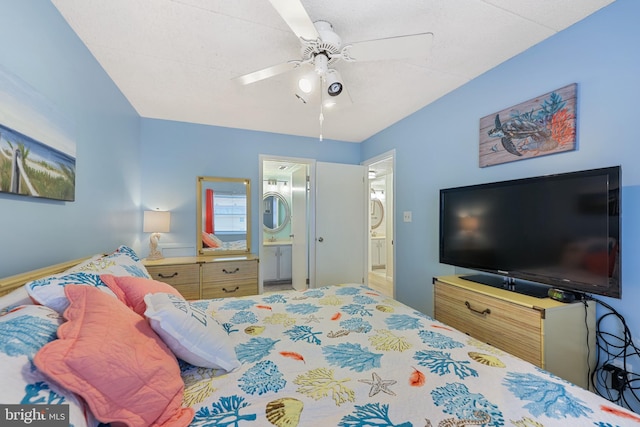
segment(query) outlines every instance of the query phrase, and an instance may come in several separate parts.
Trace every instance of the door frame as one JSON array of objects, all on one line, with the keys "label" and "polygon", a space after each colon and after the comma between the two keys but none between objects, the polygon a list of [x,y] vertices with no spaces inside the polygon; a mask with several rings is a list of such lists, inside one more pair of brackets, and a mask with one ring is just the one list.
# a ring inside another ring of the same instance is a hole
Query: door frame
[{"label": "door frame", "polygon": [[[259,154],[258,201],[259,210],[258,217],[258,248],[259,246],[258,254],[259,258],[263,258],[264,238],[264,234],[262,230],[262,221],[264,210],[264,206],[261,202],[264,189],[263,186],[264,180],[263,167],[264,161],[285,162],[307,165],[309,177],[309,198],[307,215],[308,247],[308,280],[307,289],[315,289],[316,265],[316,169],[316,159]],[[369,221],[365,220],[369,217],[368,210],[362,211],[365,240],[365,249],[363,258],[361,261],[363,265],[365,284],[367,283],[368,259],[366,247],[369,242]],[[260,295],[264,292],[262,263],[259,263],[258,286]],[[394,165],[395,170],[395,149],[379,158],[369,159],[377,161],[389,157],[389,153],[393,153]],[[368,186],[364,185],[365,190],[361,196],[367,201],[369,200],[369,193],[365,194]],[[363,162],[359,164],[368,167],[368,163]],[[395,192],[395,178],[394,180],[394,194]],[[394,222],[394,236],[395,234],[395,220]],[[394,260],[395,258],[395,244],[394,246]],[[395,283],[395,269],[394,271],[394,285]],[[364,206],[368,206],[367,202]]]},{"label": "door frame", "polygon": [[[263,166],[265,161],[294,163],[304,165],[306,165],[309,178],[309,185],[312,190],[308,192],[309,201],[306,214],[307,220],[306,228],[308,233],[307,244],[308,255],[307,263],[308,267],[307,272],[308,289],[312,287],[313,278],[315,277],[315,244],[310,243],[315,241],[315,195],[313,191],[315,187],[315,159],[259,154],[258,201],[259,210],[258,215],[258,248],[259,246],[258,255],[261,260],[264,255],[264,236],[262,219],[264,212],[264,205],[261,203],[264,190],[263,185],[264,181]],[[258,263],[259,267],[258,280],[259,287],[258,291],[261,295],[264,290],[264,279],[262,263]]]},{"label": "door frame", "polygon": [[[396,225],[397,221],[396,210],[396,184],[397,180],[395,175],[396,173],[396,149],[392,149],[388,151],[368,159],[360,163],[368,169],[371,165],[391,157],[393,173],[393,180],[392,184],[393,198],[391,205],[391,215],[393,220],[392,225],[392,239],[391,252],[393,260],[393,267],[391,276],[393,284],[393,298],[395,298],[397,286],[396,279],[396,246],[395,242],[396,236]],[[371,242],[371,238],[369,221],[367,221],[367,228],[366,232],[367,238],[367,246],[370,246]],[[366,280],[368,286],[368,274],[370,265],[370,257],[367,257],[365,262]],[[368,200],[370,199],[369,186],[367,185],[365,189],[365,196]],[[367,219],[369,215],[367,211]]]}]

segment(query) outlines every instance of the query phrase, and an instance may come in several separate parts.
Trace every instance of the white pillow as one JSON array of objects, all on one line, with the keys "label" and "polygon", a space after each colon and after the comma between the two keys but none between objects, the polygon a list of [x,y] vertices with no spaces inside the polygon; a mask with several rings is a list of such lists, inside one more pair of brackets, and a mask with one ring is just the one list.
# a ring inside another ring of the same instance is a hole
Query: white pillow
[{"label": "white pillow", "polygon": [[66,273],[73,272],[83,271],[86,267],[94,263],[98,260],[106,256],[105,254],[96,254],[82,262],[73,266],[66,270],[65,271]]},{"label": "white pillow", "polygon": [[222,369],[229,372],[240,366],[232,343],[223,327],[208,314],[181,298],[167,293],[157,293],[153,294],[147,294],[144,298],[147,307],[144,314],[148,319],[153,330],[158,334],[177,357],[195,366]]},{"label": "white pillow", "polygon": [[115,276],[129,276],[150,278],[148,272],[133,250],[125,246],[120,246],[116,251],[104,256],[95,255],[89,259],[63,272],[29,282],[25,286],[30,297],[38,303],[51,308],[62,314],[69,304],[68,300],[64,292],[64,286],[71,284],[79,284],[93,286],[117,298],[116,294],[98,277],[103,274],[111,274]]},{"label": "white pillow", "polygon": [[62,273],[49,276],[29,282],[25,286],[30,297],[39,304],[49,307],[61,314],[70,305],[64,291],[64,287],[70,284],[75,284],[93,286],[110,295],[117,299],[116,294],[108,288],[106,284],[100,279],[99,275],[82,272],[73,272],[69,273]]},{"label": "white pillow", "polygon": [[129,276],[151,278],[146,268],[132,249],[126,246],[121,246],[115,251],[107,255],[100,255],[94,256],[87,260],[65,271],[66,272],[82,272],[90,274],[111,274],[115,276]]}]

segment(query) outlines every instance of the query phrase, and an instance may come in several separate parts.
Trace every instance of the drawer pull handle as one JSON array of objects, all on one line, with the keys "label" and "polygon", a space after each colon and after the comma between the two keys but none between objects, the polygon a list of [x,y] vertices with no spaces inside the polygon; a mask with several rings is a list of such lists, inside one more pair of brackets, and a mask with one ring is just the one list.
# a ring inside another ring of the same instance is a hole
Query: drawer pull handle
[{"label": "drawer pull handle", "polygon": [[222,290],[227,293],[232,293],[237,291],[238,289],[239,291],[239,286],[237,286],[232,290],[227,290],[227,289],[223,287]]},{"label": "drawer pull handle", "polygon": [[158,275],[160,278],[167,279],[177,277],[179,273],[178,272],[174,272],[174,273],[170,275],[166,275],[162,273],[158,273]]},{"label": "drawer pull handle", "polygon": [[238,268],[234,269],[236,270],[230,271],[229,271],[223,268],[222,271],[226,274],[234,274],[238,272],[239,272],[240,269]]},{"label": "drawer pull handle", "polygon": [[491,309],[487,308],[482,311],[472,308],[470,303],[467,301],[465,301],[465,306],[471,311],[480,315],[487,315],[491,313]]}]

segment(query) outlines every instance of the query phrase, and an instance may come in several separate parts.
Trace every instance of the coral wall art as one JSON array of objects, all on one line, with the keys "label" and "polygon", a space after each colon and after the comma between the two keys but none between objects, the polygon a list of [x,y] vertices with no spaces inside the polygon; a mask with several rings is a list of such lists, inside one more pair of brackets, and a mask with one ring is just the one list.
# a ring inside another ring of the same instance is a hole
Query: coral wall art
[{"label": "coral wall art", "polygon": [[576,114],[577,84],[574,83],[514,106],[484,117],[480,119],[479,160],[479,166],[483,167],[556,153],[576,150]]},{"label": "coral wall art", "polygon": [[74,124],[63,116],[58,109],[36,91],[21,80],[7,71],[0,68],[0,193],[6,193],[66,201],[75,201],[76,144],[72,137]]}]

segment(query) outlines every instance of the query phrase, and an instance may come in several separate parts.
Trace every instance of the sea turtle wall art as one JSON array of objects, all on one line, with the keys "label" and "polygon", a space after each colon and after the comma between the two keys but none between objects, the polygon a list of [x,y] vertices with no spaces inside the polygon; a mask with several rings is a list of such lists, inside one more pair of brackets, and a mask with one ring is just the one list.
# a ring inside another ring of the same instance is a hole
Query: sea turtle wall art
[{"label": "sea turtle wall art", "polygon": [[573,83],[564,87],[495,113],[490,114],[480,119],[479,167],[483,167],[545,155],[576,150],[576,110],[577,84]]}]

